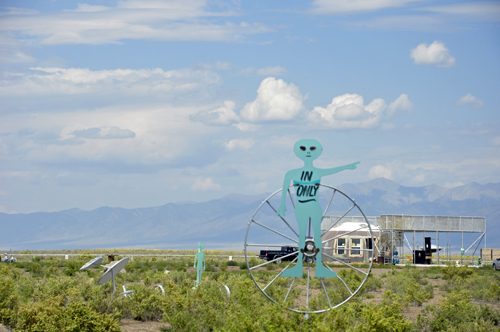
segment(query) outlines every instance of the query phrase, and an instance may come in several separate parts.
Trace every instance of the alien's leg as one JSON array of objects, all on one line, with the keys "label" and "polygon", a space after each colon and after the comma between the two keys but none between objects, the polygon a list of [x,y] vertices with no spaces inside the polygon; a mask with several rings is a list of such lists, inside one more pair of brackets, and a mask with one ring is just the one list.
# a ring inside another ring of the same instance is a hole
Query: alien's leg
[{"label": "alien's leg", "polygon": [[331,277],[329,278],[337,277],[336,273],[332,271],[325,267],[322,263],[322,249],[321,230],[322,212],[320,207],[319,210],[311,216],[311,222],[314,234],[314,238],[315,246],[319,250],[316,255],[316,259],[315,278],[324,278]]},{"label": "alien's leg", "polygon": [[201,282],[203,270],[202,266],[201,265],[198,271],[198,275],[197,282],[199,285]]},{"label": "alien's leg", "polygon": [[[295,266],[284,271],[281,275],[283,277],[303,277],[303,254],[300,250],[305,247],[305,241],[308,219],[306,223],[303,219],[299,219],[296,212],[296,217],[299,227],[299,232],[298,257],[297,262]],[[297,213],[297,206],[296,211]]]}]

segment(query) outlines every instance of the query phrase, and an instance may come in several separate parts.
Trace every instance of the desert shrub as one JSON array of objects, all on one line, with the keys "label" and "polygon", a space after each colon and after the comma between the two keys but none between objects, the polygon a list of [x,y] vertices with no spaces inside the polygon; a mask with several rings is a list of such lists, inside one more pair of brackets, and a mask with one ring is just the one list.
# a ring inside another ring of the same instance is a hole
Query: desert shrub
[{"label": "desert shrub", "polygon": [[449,292],[457,292],[463,290],[467,290],[472,298],[479,301],[500,302],[500,287],[498,278],[494,275],[474,275],[474,277],[464,278],[455,276],[453,279],[448,279],[445,284],[440,286],[441,290]]},{"label": "desert shrub", "polygon": [[64,274],[68,276],[72,276],[76,273],[78,272],[82,265],[80,262],[76,261],[69,261],[64,264],[66,268],[65,270],[64,268]]},{"label": "desert shrub", "polygon": [[452,279],[459,278],[463,279],[468,277],[472,277],[474,273],[474,269],[463,266],[457,267],[456,265],[452,264],[447,264],[447,266],[446,267],[442,269],[442,278],[445,279]]},{"label": "desert shrub", "polygon": [[227,266],[236,266],[239,264],[234,260],[229,261],[227,262]]},{"label": "desert shrub", "polygon": [[441,300],[439,304],[427,306],[417,318],[417,323],[414,331],[496,331],[500,321],[500,312],[494,310],[486,306],[475,306],[470,302],[471,296],[467,291],[452,292],[447,298]]},{"label": "desert shrub", "polygon": [[20,306],[15,324],[16,328],[22,331],[42,332],[57,331],[72,332],[117,331],[121,331],[119,322],[110,315],[98,313],[83,304],[78,304],[74,303],[66,307],[63,306],[59,298],[52,298],[48,301],[28,304]]},{"label": "desert shrub", "polygon": [[399,272],[394,272],[389,275],[385,284],[386,290],[391,291],[403,299],[406,305],[414,305],[419,306],[427,300],[433,297],[432,285],[422,288],[419,281],[423,284],[421,276],[417,269],[409,269]]}]

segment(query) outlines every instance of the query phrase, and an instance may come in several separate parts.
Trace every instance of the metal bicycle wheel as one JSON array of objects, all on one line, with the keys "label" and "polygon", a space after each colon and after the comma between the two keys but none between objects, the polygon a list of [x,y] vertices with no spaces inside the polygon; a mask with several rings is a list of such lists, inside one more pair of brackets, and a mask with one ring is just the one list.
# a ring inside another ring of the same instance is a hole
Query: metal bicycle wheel
[{"label": "metal bicycle wheel", "polygon": [[[322,265],[336,273],[338,277],[328,278],[314,278],[315,265],[317,262],[304,254],[303,277],[281,277],[282,273],[297,264],[297,251],[264,261],[255,254],[262,249],[267,252],[281,251],[282,247],[294,247],[298,250],[307,248],[298,248],[299,236],[297,231],[298,225],[294,215],[295,199],[291,185],[287,192],[286,206],[288,211],[285,217],[278,216],[276,212],[281,200],[281,189],[275,192],[262,202],[249,221],[245,237],[244,249],[246,262],[249,273],[255,284],[268,299],[276,303],[280,303],[290,310],[299,313],[320,313],[343,305],[359,292],[369,276],[372,267],[376,244],[371,226],[360,207],[346,194],[331,186],[320,185],[319,200],[324,209],[321,225],[322,251]],[[354,253],[362,257],[361,262],[354,263],[348,258]],[[348,221],[357,221],[347,224],[351,228],[347,230],[339,226]],[[306,239],[313,240],[309,224]],[[341,247],[343,239],[350,239],[351,243]],[[358,238],[364,241],[358,246],[352,246],[359,243]]]}]

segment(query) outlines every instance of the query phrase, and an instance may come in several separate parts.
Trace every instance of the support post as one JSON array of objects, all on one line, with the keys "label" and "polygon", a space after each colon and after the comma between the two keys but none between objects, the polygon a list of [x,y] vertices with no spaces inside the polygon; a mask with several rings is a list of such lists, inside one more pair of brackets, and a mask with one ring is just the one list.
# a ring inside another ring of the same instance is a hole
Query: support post
[{"label": "support post", "polygon": [[461,233],[461,252],[460,250],[461,256],[461,265],[463,265],[463,249],[462,251],[463,247],[463,230]]},{"label": "support post", "polygon": [[436,249],[437,255],[437,265],[441,264],[440,263],[439,250],[439,231],[436,231],[436,235],[437,247],[437,251]]},{"label": "support post", "polygon": [[413,245],[412,260],[413,264],[415,264],[415,229],[413,232]]}]

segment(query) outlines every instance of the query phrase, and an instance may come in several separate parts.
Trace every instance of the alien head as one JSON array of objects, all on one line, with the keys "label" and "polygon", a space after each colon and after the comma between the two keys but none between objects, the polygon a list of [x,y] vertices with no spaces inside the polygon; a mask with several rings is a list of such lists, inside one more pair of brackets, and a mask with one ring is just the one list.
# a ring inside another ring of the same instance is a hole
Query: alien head
[{"label": "alien head", "polygon": [[295,143],[294,150],[295,154],[301,159],[305,161],[308,160],[313,160],[320,156],[322,152],[322,145],[317,140],[313,139],[303,139]]},{"label": "alien head", "polygon": [[199,249],[200,251],[203,250],[204,246],[203,242],[199,242],[198,247],[199,245]]}]

